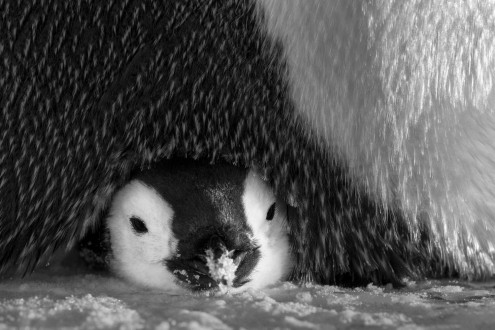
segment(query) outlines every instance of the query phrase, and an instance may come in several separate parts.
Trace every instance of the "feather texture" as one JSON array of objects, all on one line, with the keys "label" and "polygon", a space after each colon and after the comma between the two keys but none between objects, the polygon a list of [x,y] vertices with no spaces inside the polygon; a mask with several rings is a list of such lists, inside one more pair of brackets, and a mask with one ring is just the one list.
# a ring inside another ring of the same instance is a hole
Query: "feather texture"
[{"label": "feather texture", "polygon": [[[0,270],[13,269],[31,270],[56,248],[73,246],[91,226],[97,225],[115,190],[125,183],[133,170],[147,167],[160,159],[174,157],[202,158],[212,161],[223,159],[240,166],[255,167],[269,179],[280,197],[297,202],[297,213],[289,219],[292,250],[296,257],[292,279],[328,283],[399,282],[402,276],[438,276],[458,274],[480,278],[493,273],[493,254],[467,254],[461,259],[459,250],[471,248],[467,234],[461,233],[454,247],[447,248],[431,219],[416,221],[423,213],[409,215],[410,208],[394,201],[397,196],[387,190],[396,177],[382,172],[390,159],[393,171],[415,165],[414,160],[403,161],[381,153],[379,136],[368,135],[367,128],[381,130],[379,124],[366,126],[371,115],[371,123],[386,123],[396,103],[391,97],[421,87],[401,80],[402,72],[387,65],[377,70],[375,65],[393,60],[397,54],[380,48],[390,39],[379,39],[387,31],[373,36],[377,47],[367,56],[368,44],[359,42],[360,30],[383,31],[367,27],[365,7],[352,2],[345,11],[356,25],[340,32],[338,21],[325,32],[328,38],[336,31],[335,48],[354,30],[356,37],[343,49],[338,48],[332,77],[324,68],[329,58],[316,56],[317,71],[293,50],[298,45],[311,52],[311,45],[304,46],[305,37],[291,31],[290,26],[318,35],[307,26],[289,19],[305,18],[295,13],[316,14],[318,7],[294,1],[306,11],[277,10],[282,2],[224,1],[56,1],[37,0],[22,2],[0,1]],[[391,93],[383,96],[386,111],[361,117],[351,106],[375,100],[361,99],[368,87]],[[381,72],[400,90],[382,89],[383,81],[360,75],[359,68]],[[388,21],[384,8],[377,17],[380,27],[395,29],[398,23]],[[332,83],[327,89],[337,94],[336,98],[318,95],[320,81]],[[479,73],[470,85],[476,87],[492,76]],[[442,218],[438,223],[453,231],[459,223]],[[320,76],[299,76],[304,65]],[[477,105],[486,95],[480,92],[467,101]],[[465,126],[467,134],[473,134],[476,118]],[[431,101],[429,95],[413,99],[423,105]],[[460,145],[468,151],[470,142],[483,143],[485,136]],[[479,60],[480,72],[492,62]],[[490,160],[489,146],[487,152],[474,154]],[[427,144],[427,153],[434,153],[437,147]],[[385,147],[394,146],[394,139],[385,141]],[[486,240],[480,251],[489,251]],[[415,192],[399,189],[398,193],[411,194]],[[408,137],[404,129],[399,128],[398,133]],[[485,135],[493,136],[491,125]],[[463,97],[452,101],[462,105]],[[409,107],[407,95],[401,100]],[[485,221],[493,230],[492,219]],[[353,57],[356,50],[362,57]]]}]

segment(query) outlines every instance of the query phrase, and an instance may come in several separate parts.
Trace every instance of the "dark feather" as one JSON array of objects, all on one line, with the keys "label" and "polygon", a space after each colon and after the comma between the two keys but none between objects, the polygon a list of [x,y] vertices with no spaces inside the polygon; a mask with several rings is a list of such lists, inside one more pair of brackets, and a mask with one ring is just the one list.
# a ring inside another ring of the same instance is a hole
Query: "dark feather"
[{"label": "dark feather", "polygon": [[[23,269],[29,271],[56,246],[72,246],[91,228],[97,226],[115,190],[123,185],[134,170],[144,168],[164,158],[185,157],[215,162],[221,159],[243,167],[255,167],[265,174],[282,198],[294,200],[298,203],[297,216],[289,218],[291,243],[298,262],[291,276],[295,280],[335,283],[397,282],[412,269],[415,275],[443,275],[444,269],[431,265],[439,256],[427,237],[419,244],[399,213],[379,207],[349,179],[345,164],[337,156],[329,155],[297,115],[290,99],[281,42],[266,35],[253,1],[51,1],[33,0],[29,1],[0,1],[0,270]],[[443,259],[443,264],[453,267],[452,261]]]}]

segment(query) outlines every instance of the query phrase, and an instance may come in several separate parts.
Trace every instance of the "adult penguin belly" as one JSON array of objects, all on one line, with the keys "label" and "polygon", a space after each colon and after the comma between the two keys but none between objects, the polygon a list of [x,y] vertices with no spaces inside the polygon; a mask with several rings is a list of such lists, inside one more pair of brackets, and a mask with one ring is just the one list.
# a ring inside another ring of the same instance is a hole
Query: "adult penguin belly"
[{"label": "adult penguin belly", "polygon": [[457,6],[423,5],[418,1],[381,3],[335,2],[178,1],[106,4],[94,1],[46,5],[39,2],[1,3],[0,54],[2,58],[0,142],[0,269],[32,269],[42,258],[49,258],[54,248],[73,246],[103,215],[116,191],[130,179],[132,171],[172,157],[203,158],[214,162],[221,159],[242,167],[258,167],[280,197],[298,206],[298,217],[289,222],[289,235],[295,262],[290,278],[328,283],[398,282],[402,276],[427,276],[459,275],[477,278],[493,275],[493,164],[491,100],[492,90],[491,1],[469,7],[470,2]]},{"label": "adult penguin belly", "polygon": [[[295,104],[295,112],[308,132],[312,133],[321,148],[325,147],[330,159],[339,159],[343,165],[343,174],[350,183],[343,190],[366,196],[380,212],[370,213],[365,202],[348,205],[331,201],[342,198],[342,189],[331,186],[327,179],[316,190],[322,194],[317,213],[319,228],[329,232],[328,238],[321,237],[321,246],[325,246],[321,261],[331,258],[332,270],[338,274],[345,270],[361,274],[377,268],[382,273],[401,273],[406,266],[414,273],[433,276],[452,275],[475,279],[491,277],[495,274],[495,148],[492,142],[495,138],[494,87],[494,1],[466,1],[462,5],[417,1],[383,1],[365,2],[343,1],[299,1],[285,2],[262,0],[260,6],[265,14],[269,33],[281,39],[288,66],[291,97]],[[399,260],[390,256],[398,250]],[[383,268],[376,263],[393,263]],[[394,266],[393,259],[401,261]]]}]

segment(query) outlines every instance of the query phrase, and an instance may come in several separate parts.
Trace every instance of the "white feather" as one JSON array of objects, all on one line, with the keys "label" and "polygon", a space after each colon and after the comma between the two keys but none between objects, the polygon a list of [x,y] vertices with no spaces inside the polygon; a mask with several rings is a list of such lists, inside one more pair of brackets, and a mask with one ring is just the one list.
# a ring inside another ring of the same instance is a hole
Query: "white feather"
[{"label": "white feather", "polygon": [[[169,272],[163,262],[175,254],[177,242],[173,235],[171,227],[174,213],[171,207],[154,189],[136,180],[129,183],[115,195],[107,222],[109,228],[113,257],[111,266],[116,273],[127,280],[142,286],[167,290],[175,290],[180,288],[175,282],[175,276]],[[135,233],[129,219],[133,216],[140,218],[147,225],[148,233],[140,235]]]},{"label": "white feather", "polygon": [[266,220],[267,212],[271,205],[277,201],[271,189],[254,171],[250,171],[245,181],[243,200],[244,208],[247,222],[253,232],[253,238],[260,246],[261,257],[254,269],[250,277],[251,281],[242,288],[252,288],[259,289],[275,283],[278,281],[286,279],[293,262],[290,252],[285,207],[280,203],[277,204],[275,216],[271,221]]}]

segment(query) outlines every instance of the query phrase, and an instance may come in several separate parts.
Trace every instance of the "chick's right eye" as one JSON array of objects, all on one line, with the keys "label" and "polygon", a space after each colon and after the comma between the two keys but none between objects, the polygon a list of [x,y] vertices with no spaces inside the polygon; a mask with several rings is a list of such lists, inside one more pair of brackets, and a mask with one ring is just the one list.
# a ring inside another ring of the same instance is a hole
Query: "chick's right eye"
[{"label": "chick's right eye", "polygon": [[267,212],[266,219],[266,220],[270,221],[273,220],[275,213],[276,207],[276,203],[273,203],[269,208]]},{"label": "chick's right eye", "polygon": [[142,220],[137,217],[134,216],[130,218],[130,220],[133,230],[138,234],[143,234],[148,232],[146,225],[143,220]]}]

